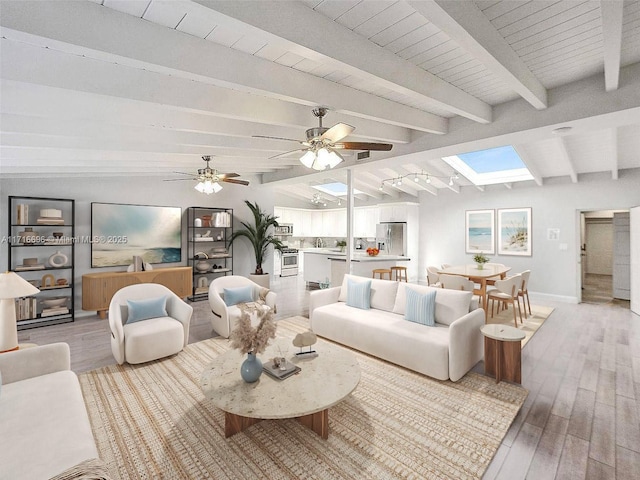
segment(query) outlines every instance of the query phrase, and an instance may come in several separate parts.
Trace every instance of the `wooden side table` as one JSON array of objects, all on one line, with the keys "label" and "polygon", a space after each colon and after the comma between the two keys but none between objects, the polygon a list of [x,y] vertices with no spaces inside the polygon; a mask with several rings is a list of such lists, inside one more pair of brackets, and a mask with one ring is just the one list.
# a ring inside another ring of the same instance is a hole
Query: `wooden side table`
[{"label": "wooden side table", "polygon": [[496,377],[496,383],[505,380],[521,384],[521,342],[525,337],[525,333],[518,329],[510,326],[499,324],[487,324],[482,327],[481,331],[485,338],[484,341],[485,355],[484,360],[485,374]]}]

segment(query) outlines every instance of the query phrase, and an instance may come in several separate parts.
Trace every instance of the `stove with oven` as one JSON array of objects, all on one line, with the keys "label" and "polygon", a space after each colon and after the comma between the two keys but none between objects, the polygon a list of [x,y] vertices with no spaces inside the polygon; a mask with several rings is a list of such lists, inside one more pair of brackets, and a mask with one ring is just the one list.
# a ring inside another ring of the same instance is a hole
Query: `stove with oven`
[{"label": "stove with oven", "polygon": [[286,247],[281,252],[281,270],[280,277],[295,276],[298,274],[298,258],[299,256],[298,249]]}]

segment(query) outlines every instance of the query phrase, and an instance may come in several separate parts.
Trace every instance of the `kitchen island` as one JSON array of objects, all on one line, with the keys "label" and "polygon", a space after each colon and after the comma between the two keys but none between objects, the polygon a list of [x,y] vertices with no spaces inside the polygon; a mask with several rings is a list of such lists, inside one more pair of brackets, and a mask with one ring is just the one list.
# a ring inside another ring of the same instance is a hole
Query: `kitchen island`
[{"label": "kitchen island", "polygon": [[[330,249],[306,249],[303,253],[305,256],[304,261],[305,265],[304,274],[304,280],[308,283],[322,283],[329,279],[331,286],[340,286],[347,267],[346,262],[346,252],[341,252]],[[351,273],[355,275],[366,277],[372,277],[372,269],[404,265],[411,260],[405,256],[379,254],[376,256],[370,256],[363,252],[355,252],[351,260]]]}]

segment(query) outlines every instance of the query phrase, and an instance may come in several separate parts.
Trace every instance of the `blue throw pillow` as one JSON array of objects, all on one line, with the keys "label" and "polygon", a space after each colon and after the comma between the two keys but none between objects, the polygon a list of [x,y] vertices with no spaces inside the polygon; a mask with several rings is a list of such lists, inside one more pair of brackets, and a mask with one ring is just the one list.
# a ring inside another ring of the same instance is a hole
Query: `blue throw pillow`
[{"label": "blue throw pillow", "polygon": [[160,317],[167,317],[166,304],[167,298],[165,295],[160,297],[141,300],[127,300],[128,310],[128,317],[125,324],[129,324],[143,320]]},{"label": "blue throw pillow", "polygon": [[410,288],[406,288],[406,300],[405,319],[417,323],[428,326],[435,326],[435,305],[436,291],[432,291],[424,294]]},{"label": "blue throw pillow", "polygon": [[253,293],[253,288],[250,284],[249,286],[235,288],[223,289],[223,295],[224,301],[227,306],[230,306],[245,302],[254,302]]},{"label": "blue throw pillow", "polygon": [[370,309],[370,302],[371,280],[357,282],[347,278],[347,299],[346,304],[349,306],[361,309]]}]

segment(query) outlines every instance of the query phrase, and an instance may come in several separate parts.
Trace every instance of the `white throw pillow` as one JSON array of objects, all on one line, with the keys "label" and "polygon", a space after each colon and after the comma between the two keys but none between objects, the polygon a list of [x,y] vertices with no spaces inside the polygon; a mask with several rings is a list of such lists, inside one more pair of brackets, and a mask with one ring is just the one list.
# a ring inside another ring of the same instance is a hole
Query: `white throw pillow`
[{"label": "white throw pillow", "polygon": [[393,312],[404,316],[406,312],[406,289],[409,288],[420,293],[426,293],[436,290],[436,300],[435,321],[440,324],[449,325],[469,312],[473,293],[466,291],[452,290],[419,285],[409,285],[399,281],[398,292],[393,310]]}]

